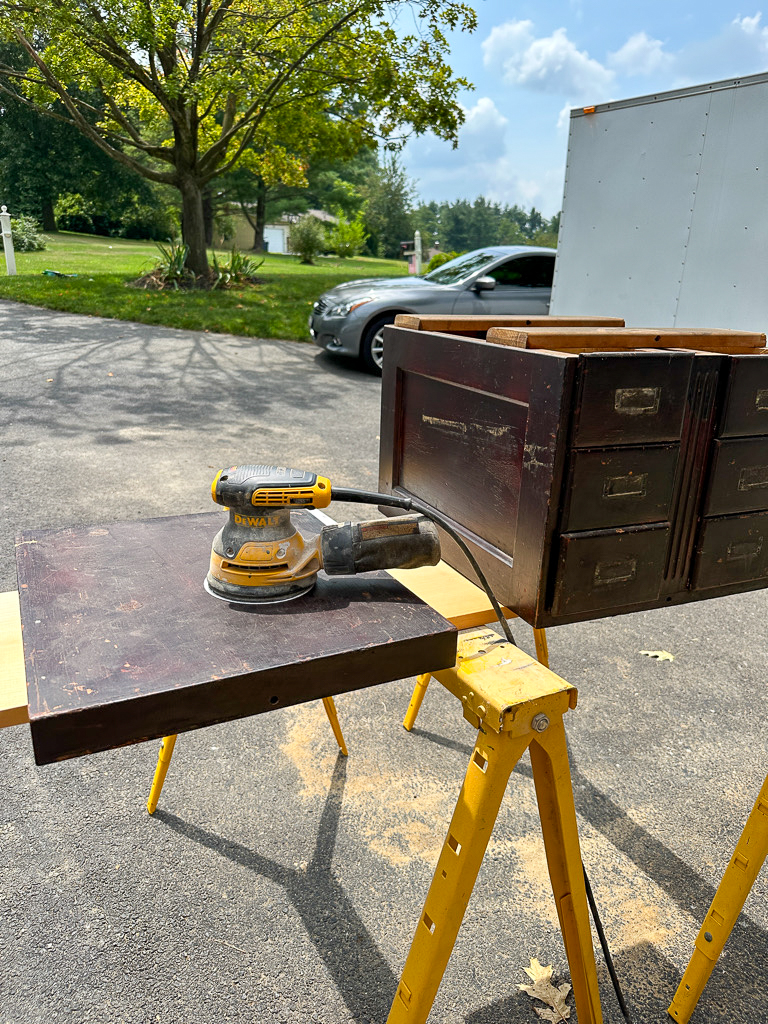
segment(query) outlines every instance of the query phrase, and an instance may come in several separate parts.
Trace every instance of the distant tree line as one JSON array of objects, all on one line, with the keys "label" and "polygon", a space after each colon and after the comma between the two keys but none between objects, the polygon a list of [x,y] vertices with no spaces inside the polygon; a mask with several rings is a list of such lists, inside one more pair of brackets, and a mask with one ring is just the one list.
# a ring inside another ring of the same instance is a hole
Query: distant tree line
[{"label": "distant tree line", "polygon": [[554,247],[557,243],[560,213],[548,220],[534,206],[528,211],[517,205],[509,206],[491,202],[480,196],[472,202],[463,199],[452,202],[419,204],[414,211],[414,224],[419,229],[424,247],[460,252],[491,245],[508,244],[530,244]]}]

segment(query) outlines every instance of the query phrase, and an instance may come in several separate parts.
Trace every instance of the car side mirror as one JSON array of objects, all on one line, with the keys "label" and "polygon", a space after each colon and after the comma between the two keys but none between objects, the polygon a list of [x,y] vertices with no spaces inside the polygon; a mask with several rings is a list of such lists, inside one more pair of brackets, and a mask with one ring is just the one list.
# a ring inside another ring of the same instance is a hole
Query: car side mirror
[{"label": "car side mirror", "polygon": [[477,292],[496,289],[496,280],[490,276],[482,276],[477,279],[472,286],[473,290],[477,291]]}]

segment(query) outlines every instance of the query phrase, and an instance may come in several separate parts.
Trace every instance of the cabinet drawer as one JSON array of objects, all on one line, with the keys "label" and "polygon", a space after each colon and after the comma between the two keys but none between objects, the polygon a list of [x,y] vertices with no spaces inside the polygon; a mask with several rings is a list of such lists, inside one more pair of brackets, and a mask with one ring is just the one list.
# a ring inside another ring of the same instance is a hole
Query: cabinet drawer
[{"label": "cabinet drawer", "polygon": [[715,441],[713,447],[711,477],[704,515],[713,516],[768,509],[768,437]]},{"label": "cabinet drawer", "polygon": [[703,520],[697,547],[692,580],[695,589],[721,587],[768,578],[768,511],[754,514]]},{"label": "cabinet drawer", "polygon": [[723,413],[718,434],[723,437],[768,434],[768,358],[760,355],[743,355],[729,357],[729,372]]},{"label": "cabinet drawer", "polygon": [[693,359],[692,354],[681,352],[592,353],[580,357],[580,387],[574,421],[574,447],[610,446],[659,441],[676,441],[680,439]]},{"label": "cabinet drawer", "polygon": [[654,448],[632,448],[613,450],[588,450],[571,452],[568,491],[570,504],[566,510],[563,527],[570,532],[575,531],[604,529],[616,526],[668,521],[679,450],[679,446],[671,445]]},{"label": "cabinet drawer", "polygon": [[659,595],[669,537],[669,523],[662,526],[561,535],[559,551],[559,560],[553,611],[557,615],[624,609],[628,606],[654,601]]}]

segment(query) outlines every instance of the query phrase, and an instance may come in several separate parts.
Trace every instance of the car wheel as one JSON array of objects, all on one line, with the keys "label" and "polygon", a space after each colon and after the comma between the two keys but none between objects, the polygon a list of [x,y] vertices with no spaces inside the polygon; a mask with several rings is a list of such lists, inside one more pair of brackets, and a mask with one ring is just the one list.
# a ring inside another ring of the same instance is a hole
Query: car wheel
[{"label": "car wheel", "polygon": [[383,331],[385,326],[393,324],[396,314],[392,313],[377,318],[368,325],[362,339],[360,354],[361,361],[368,372],[378,375],[382,374],[383,354]]}]

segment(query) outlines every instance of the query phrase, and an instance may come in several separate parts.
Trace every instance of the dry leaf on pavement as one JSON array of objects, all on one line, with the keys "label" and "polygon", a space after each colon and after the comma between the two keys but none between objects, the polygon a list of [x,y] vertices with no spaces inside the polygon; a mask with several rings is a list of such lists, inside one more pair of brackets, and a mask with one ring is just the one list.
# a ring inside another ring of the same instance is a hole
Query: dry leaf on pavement
[{"label": "dry leaf on pavement", "polygon": [[566,1000],[571,988],[566,982],[558,987],[553,986],[551,982],[553,970],[552,966],[543,966],[533,957],[530,961],[530,968],[523,968],[532,981],[532,985],[519,984],[518,988],[527,993],[530,997],[546,1004],[547,1009],[534,1006],[536,1012],[542,1020],[557,1024],[569,1018],[571,1010],[566,1004]]}]

